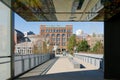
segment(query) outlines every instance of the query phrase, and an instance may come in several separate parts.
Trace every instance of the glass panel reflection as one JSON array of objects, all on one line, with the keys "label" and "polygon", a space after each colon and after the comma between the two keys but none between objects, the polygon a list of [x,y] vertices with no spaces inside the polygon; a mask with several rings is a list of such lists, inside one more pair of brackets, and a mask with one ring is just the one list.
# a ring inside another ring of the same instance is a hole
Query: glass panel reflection
[{"label": "glass panel reflection", "polygon": [[[120,11],[119,6],[118,6],[120,2],[120,1],[116,0],[118,1],[112,0],[114,1],[110,0],[11,0],[12,2],[12,6],[10,6],[10,0],[1,0],[5,3],[14,11],[17,13],[26,20],[29,21],[61,21],[61,17],[65,16],[69,16],[70,13],[72,17],[73,16],[76,14],[79,14],[76,17],[80,19],[76,21],[80,21],[102,21],[100,20],[104,21],[104,11],[107,16],[105,16],[105,18],[106,20],[113,16]],[[65,21],[70,21],[71,19],[67,20],[66,17],[62,20]],[[90,13],[86,16],[87,15],[83,13],[86,13],[86,12]],[[100,13],[95,15],[94,14],[90,14],[92,13]],[[75,22],[76,20],[72,20]],[[57,16],[55,15],[58,14]],[[80,13],[81,11],[82,13]],[[59,14],[59,18],[58,16]],[[110,14],[107,14],[108,13]]]}]

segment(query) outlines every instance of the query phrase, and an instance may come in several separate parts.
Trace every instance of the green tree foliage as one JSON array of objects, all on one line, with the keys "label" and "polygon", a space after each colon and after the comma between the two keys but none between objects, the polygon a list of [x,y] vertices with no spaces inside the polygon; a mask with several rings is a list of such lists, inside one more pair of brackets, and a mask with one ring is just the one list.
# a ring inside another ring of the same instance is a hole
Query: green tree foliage
[{"label": "green tree foliage", "polygon": [[93,52],[98,53],[103,53],[104,49],[103,51],[103,44],[99,41],[97,42],[96,42],[95,46],[93,48]]},{"label": "green tree foliage", "polygon": [[37,45],[34,45],[33,50],[34,55],[35,54],[39,54],[39,51]]},{"label": "green tree foliage", "polygon": [[34,54],[38,54],[42,53],[46,54],[44,53],[48,53],[47,45],[45,41],[43,41],[43,44],[38,44],[38,43],[34,45],[33,52]]},{"label": "green tree foliage", "polygon": [[[41,7],[42,3],[41,4],[40,0],[18,0],[18,2],[20,2],[28,6],[29,7],[36,8]],[[17,1],[16,0],[16,2],[17,2]]]},{"label": "green tree foliage", "polygon": [[70,53],[73,54],[74,48],[76,45],[76,37],[77,36],[73,35],[69,38],[67,45],[67,48]]},{"label": "green tree foliage", "polygon": [[89,46],[87,41],[85,40],[83,40],[78,44],[77,49],[78,52],[82,51],[86,51],[85,52],[89,50],[90,48],[90,46]]},{"label": "green tree foliage", "polygon": [[47,51],[47,45],[45,41],[43,43],[43,53],[47,53],[48,49]]}]

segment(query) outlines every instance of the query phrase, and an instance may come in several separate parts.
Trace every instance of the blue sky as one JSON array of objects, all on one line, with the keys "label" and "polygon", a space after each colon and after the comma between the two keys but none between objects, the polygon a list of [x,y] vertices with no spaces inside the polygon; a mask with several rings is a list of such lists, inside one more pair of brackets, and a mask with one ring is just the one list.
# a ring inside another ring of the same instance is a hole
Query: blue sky
[{"label": "blue sky", "polygon": [[40,25],[59,25],[63,26],[68,25],[73,25],[73,33],[77,32],[75,31],[79,29],[80,29],[84,31],[84,33],[90,34],[94,32],[95,33],[99,33],[97,34],[102,33],[103,35],[104,31],[104,22],[28,22],[26,21],[22,18],[16,14],[15,15],[15,29],[16,29],[22,32],[31,31],[32,31],[36,34],[39,34],[40,30]]}]

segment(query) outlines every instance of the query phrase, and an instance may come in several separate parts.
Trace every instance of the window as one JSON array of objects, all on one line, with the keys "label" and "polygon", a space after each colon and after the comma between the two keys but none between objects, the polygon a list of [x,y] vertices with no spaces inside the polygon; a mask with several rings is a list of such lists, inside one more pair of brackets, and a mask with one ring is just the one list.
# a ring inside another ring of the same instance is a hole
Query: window
[{"label": "window", "polygon": [[47,30],[46,28],[46,32],[49,32],[48,28]]},{"label": "window", "polygon": [[65,32],[66,32],[65,28],[64,31]]},{"label": "window", "polygon": [[52,34],[52,37],[55,37],[55,34]]},{"label": "window", "polygon": [[62,37],[65,37],[65,34],[62,34]]},{"label": "window", "polygon": [[55,40],[55,38],[52,38],[53,43]]},{"label": "window", "polygon": [[59,30],[58,31],[59,33]]},{"label": "window", "polygon": [[56,41],[60,41],[60,38],[56,38]]},{"label": "window", "polygon": [[57,31],[60,32],[60,30]]},{"label": "window", "polygon": [[65,42],[66,42],[66,38],[63,38],[62,41]]},{"label": "window", "polygon": [[62,46],[65,46],[67,44],[63,43],[62,42]]},{"label": "window", "polygon": [[57,37],[60,37],[60,34],[57,34]]},{"label": "window", "polygon": [[68,30],[68,32],[71,32],[71,30]]}]

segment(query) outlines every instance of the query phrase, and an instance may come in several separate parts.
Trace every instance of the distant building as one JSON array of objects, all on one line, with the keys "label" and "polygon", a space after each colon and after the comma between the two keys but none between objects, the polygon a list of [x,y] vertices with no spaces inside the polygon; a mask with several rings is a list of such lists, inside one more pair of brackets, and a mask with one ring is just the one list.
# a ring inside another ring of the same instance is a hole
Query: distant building
[{"label": "distant building", "polygon": [[17,33],[15,29],[14,32],[14,44],[17,44]]},{"label": "distant building", "polygon": [[103,45],[104,47],[104,35],[102,34],[97,34],[93,33],[92,35],[88,35],[86,38],[86,40],[87,40],[89,45],[90,45],[91,48],[93,48],[93,46],[97,43],[95,42],[100,41]]},{"label": "distant building", "polygon": [[41,35],[29,35],[26,37],[28,37],[30,41],[34,43],[41,39],[40,36]]},{"label": "distant building", "polygon": [[89,34],[84,33],[82,34],[77,35],[76,33],[76,39],[77,41],[86,39],[88,35]]},{"label": "distant building", "polygon": [[67,49],[67,42],[70,37],[71,36],[73,32],[73,28],[72,27],[74,26],[70,25],[68,25],[61,27],[63,26],[57,25],[49,25],[51,26],[47,25],[41,25],[40,28],[40,36],[44,38],[49,40],[49,44],[53,46],[56,45],[58,46],[58,51],[62,53],[62,51],[68,50]]},{"label": "distant building", "polygon": [[25,36],[30,35],[35,35],[35,33],[31,31],[26,31],[28,32],[24,32],[24,34]]},{"label": "distant building", "polygon": [[79,29],[76,31],[76,35],[79,36],[84,33],[83,30]]},{"label": "distant building", "polygon": [[[26,54],[31,54],[33,50],[33,45],[34,45],[26,35],[25,37],[25,34],[20,31],[15,29],[14,32],[14,37],[15,49],[14,53],[15,51],[15,53]],[[28,35],[32,34],[34,34],[30,31],[26,34],[30,34]]]},{"label": "distant building", "polygon": [[18,54],[32,54],[33,53],[34,45],[32,42],[22,42],[24,43],[19,43],[15,45],[15,53]]},{"label": "distant building", "polygon": [[20,31],[15,29],[14,32],[14,43],[17,44],[23,42],[25,42],[24,34]]},{"label": "distant building", "polygon": [[26,31],[28,32],[24,32],[25,42],[31,42],[31,41],[28,36],[32,35],[36,35],[31,31]]}]

